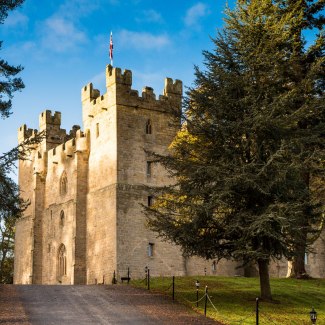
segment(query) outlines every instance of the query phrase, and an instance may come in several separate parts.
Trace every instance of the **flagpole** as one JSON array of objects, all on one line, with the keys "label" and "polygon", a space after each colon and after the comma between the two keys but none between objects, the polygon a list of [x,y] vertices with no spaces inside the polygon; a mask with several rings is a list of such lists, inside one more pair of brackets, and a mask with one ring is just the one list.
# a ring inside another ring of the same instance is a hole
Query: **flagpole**
[{"label": "flagpole", "polygon": [[110,40],[109,51],[110,63],[112,67],[113,65],[113,41],[112,30],[110,34]]}]

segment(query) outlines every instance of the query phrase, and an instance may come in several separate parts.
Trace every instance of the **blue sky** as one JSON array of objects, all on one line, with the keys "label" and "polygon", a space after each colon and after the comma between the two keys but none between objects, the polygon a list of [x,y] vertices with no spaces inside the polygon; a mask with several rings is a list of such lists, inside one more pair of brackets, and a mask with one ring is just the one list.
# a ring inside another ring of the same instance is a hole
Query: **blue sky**
[{"label": "blue sky", "polygon": [[45,108],[62,112],[62,128],[69,130],[74,123],[82,126],[81,116],[80,89],[89,82],[93,82],[94,86],[104,92],[105,88],[104,67],[109,63],[108,48],[110,31],[113,31],[114,49],[114,67],[133,70],[133,89],[141,90],[145,86],[153,87],[157,95],[162,94],[165,76],[182,80],[185,86],[191,85],[193,78],[193,65],[202,65],[202,50],[208,50],[212,48],[210,36],[214,37],[217,29],[223,26],[222,19],[226,1],[220,0],[189,1],[111,0],[48,0],[44,1],[26,0],[22,7],[10,13],[0,31],[0,40],[4,41],[0,55],[10,63],[24,65],[24,71],[20,74],[26,86],[22,92],[15,94],[13,101],[13,113],[8,120],[0,120],[1,140],[0,153],[8,150],[17,144],[17,128],[24,123],[31,128],[38,128],[38,116]]},{"label": "blue sky", "polygon": [[82,128],[80,94],[81,88],[90,81],[95,87],[105,92],[105,67],[109,62],[108,49],[110,31],[113,31],[114,47],[114,67],[133,70],[133,89],[141,90],[145,85],[153,87],[157,96],[162,93],[165,77],[182,80],[185,86],[190,86],[193,80],[194,63],[202,67],[202,50],[211,50],[213,46],[210,37],[215,37],[217,29],[222,28],[226,3],[232,6],[236,0],[189,0],[185,1],[123,0],[48,0],[44,1],[26,0],[22,7],[10,13],[4,24],[0,28],[0,40],[4,41],[0,57],[6,59],[9,63],[24,66],[24,70],[20,75],[27,86],[21,93],[15,93],[13,101],[13,114],[6,120],[0,119],[1,140],[0,153],[6,152],[17,144],[17,128],[25,123],[30,128],[38,129],[38,115],[46,109],[56,110],[62,113],[62,127],[69,131],[74,124],[79,124]]}]

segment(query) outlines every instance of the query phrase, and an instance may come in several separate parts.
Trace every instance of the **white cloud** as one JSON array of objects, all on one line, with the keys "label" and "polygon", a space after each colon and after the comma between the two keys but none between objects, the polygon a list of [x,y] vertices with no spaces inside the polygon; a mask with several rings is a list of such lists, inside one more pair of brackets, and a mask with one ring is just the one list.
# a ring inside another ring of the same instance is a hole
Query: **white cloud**
[{"label": "white cloud", "polygon": [[116,39],[120,45],[127,47],[132,47],[136,49],[146,49],[144,50],[153,49],[160,49],[170,44],[170,40],[166,34],[159,35],[155,35],[145,32],[137,32],[126,30],[122,30],[117,33]]},{"label": "white cloud", "polygon": [[63,17],[71,19],[78,19],[82,17],[84,17],[90,14],[94,11],[100,8],[100,0],[91,0],[93,1],[85,0],[67,0],[61,5],[59,7],[56,14],[59,17]]},{"label": "white cloud", "polygon": [[25,27],[28,23],[29,20],[27,16],[19,12],[12,12],[5,21],[4,26],[9,27],[17,27],[15,26]]},{"label": "white cloud", "polygon": [[63,52],[74,49],[79,45],[84,43],[88,40],[86,34],[78,30],[73,22],[73,21],[58,17],[52,16],[45,21],[43,26],[44,30],[44,34],[42,40],[42,45],[46,48],[51,49],[57,52]]},{"label": "white cloud", "polygon": [[197,25],[200,18],[210,14],[210,12],[208,8],[204,3],[200,2],[198,3],[187,10],[186,15],[184,19],[185,25],[188,26],[188,27]]},{"label": "white cloud", "polygon": [[135,21],[140,22],[159,23],[163,23],[163,19],[160,13],[154,10],[150,9],[151,10],[146,10],[142,11],[138,18],[137,16]]}]

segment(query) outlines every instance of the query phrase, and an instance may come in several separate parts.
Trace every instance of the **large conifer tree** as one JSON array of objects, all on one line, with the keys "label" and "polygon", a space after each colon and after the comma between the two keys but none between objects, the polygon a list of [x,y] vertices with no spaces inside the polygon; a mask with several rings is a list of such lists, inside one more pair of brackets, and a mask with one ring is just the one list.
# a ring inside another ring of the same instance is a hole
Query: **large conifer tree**
[{"label": "large conifer tree", "polygon": [[311,238],[315,238],[321,229],[322,213],[321,200],[313,191],[310,178],[324,181],[325,117],[324,84],[324,35],[319,33],[313,41],[306,44],[303,37],[305,29],[321,29],[325,20],[319,13],[324,7],[324,1],[256,0],[239,0],[235,9],[227,11],[226,26],[214,40],[214,52],[204,52],[206,70],[202,71],[195,67],[195,87],[189,90],[185,102],[185,123],[172,144],[169,156],[155,155],[158,161],[164,165],[175,181],[175,185],[157,189],[155,204],[146,210],[150,227],[166,239],[180,245],[187,255],[197,255],[207,258],[234,258],[245,263],[254,262],[258,264],[261,284],[261,298],[272,299],[268,270],[270,259],[293,258],[302,243],[303,251]]},{"label": "large conifer tree", "polygon": [[[24,69],[20,66],[13,66],[9,64],[6,60],[0,58],[0,115],[3,119],[10,115],[12,106],[12,102],[11,100],[15,91],[18,91],[24,88],[24,84],[20,78],[15,76]],[[25,0],[0,0],[0,24],[3,24],[8,15],[8,12],[20,6]],[[0,41],[0,51],[2,46],[2,41]]]}]

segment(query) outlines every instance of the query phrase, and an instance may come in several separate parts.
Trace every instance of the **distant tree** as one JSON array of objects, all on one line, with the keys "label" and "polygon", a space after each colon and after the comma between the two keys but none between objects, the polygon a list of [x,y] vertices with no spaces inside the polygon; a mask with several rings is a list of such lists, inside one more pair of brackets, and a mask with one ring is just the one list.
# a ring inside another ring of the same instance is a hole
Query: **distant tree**
[{"label": "distant tree", "polygon": [[[15,221],[19,218],[29,202],[23,202],[19,197],[19,190],[17,184],[11,179],[9,175],[15,168],[15,161],[18,159],[26,159],[26,155],[29,151],[34,149],[36,144],[40,142],[43,138],[45,134],[41,133],[32,138],[28,139],[8,152],[0,155],[0,283],[12,283],[13,267],[14,227]],[[12,106],[11,100],[14,92],[23,89],[24,85],[21,79],[15,76],[23,69],[21,66],[11,66],[4,60],[0,58],[0,115],[3,119],[9,117]],[[20,6],[25,1],[21,0],[0,0],[0,24],[2,24],[10,11]],[[3,43],[0,41],[0,50]]]},{"label": "distant tree", "polygon": [[13,283],[14,258],[14,233],[16,218],[16,216],[8,215],[6,217],[0,225],[0,283],[4,284],[7,283]]},{"label": "distant tree", "polygon": [[[12,106],[12,102],[11,100],[15,91],[19,91],[25,87],[23,82],[21,78],[17,78],[16,75],[23,70],[22,66],[14,66],[10,65],[6,60],[0,59],[0,114],[2,118],[6,118],[10,115]],[[0,0],[0,24],[3,24],[8,15],[9,11],[10,11],[20,6],[25,0]],[[2,46],[2,41],[0,41],[0,51]]]},{"label": "distant tree", "polygon": [[188,90],[184,103],[185,123],[170,147],[170,155],[164,156],[153,153],[156,160],[164,166],[175,181],[174,185],[153,189],[156,193],[155,204],[145,209],[150,227],[162,237],[181,246],[185,254],[196,255],[206,258],[233,258],[244,263],[257,263],[260,277],[261,297],[267,300],[272,299],[268,268],[271,259],[294,258],[302,245],[304,250],[321,231],[323,212],[320,200],[313,192],[308,179],[314,177],[324,180],[325,148],[324,55],[324,35],[319,34],[307,48],[302,32],[308,28],[321,29],[325,20],[320,13],[324,6],[324,1],[256,0],[238,0],[235,10],[227,10],[226,25],[213,41],[216,49],[212,52],[204,52],[206,71],[195,68],[195,87]]}]

